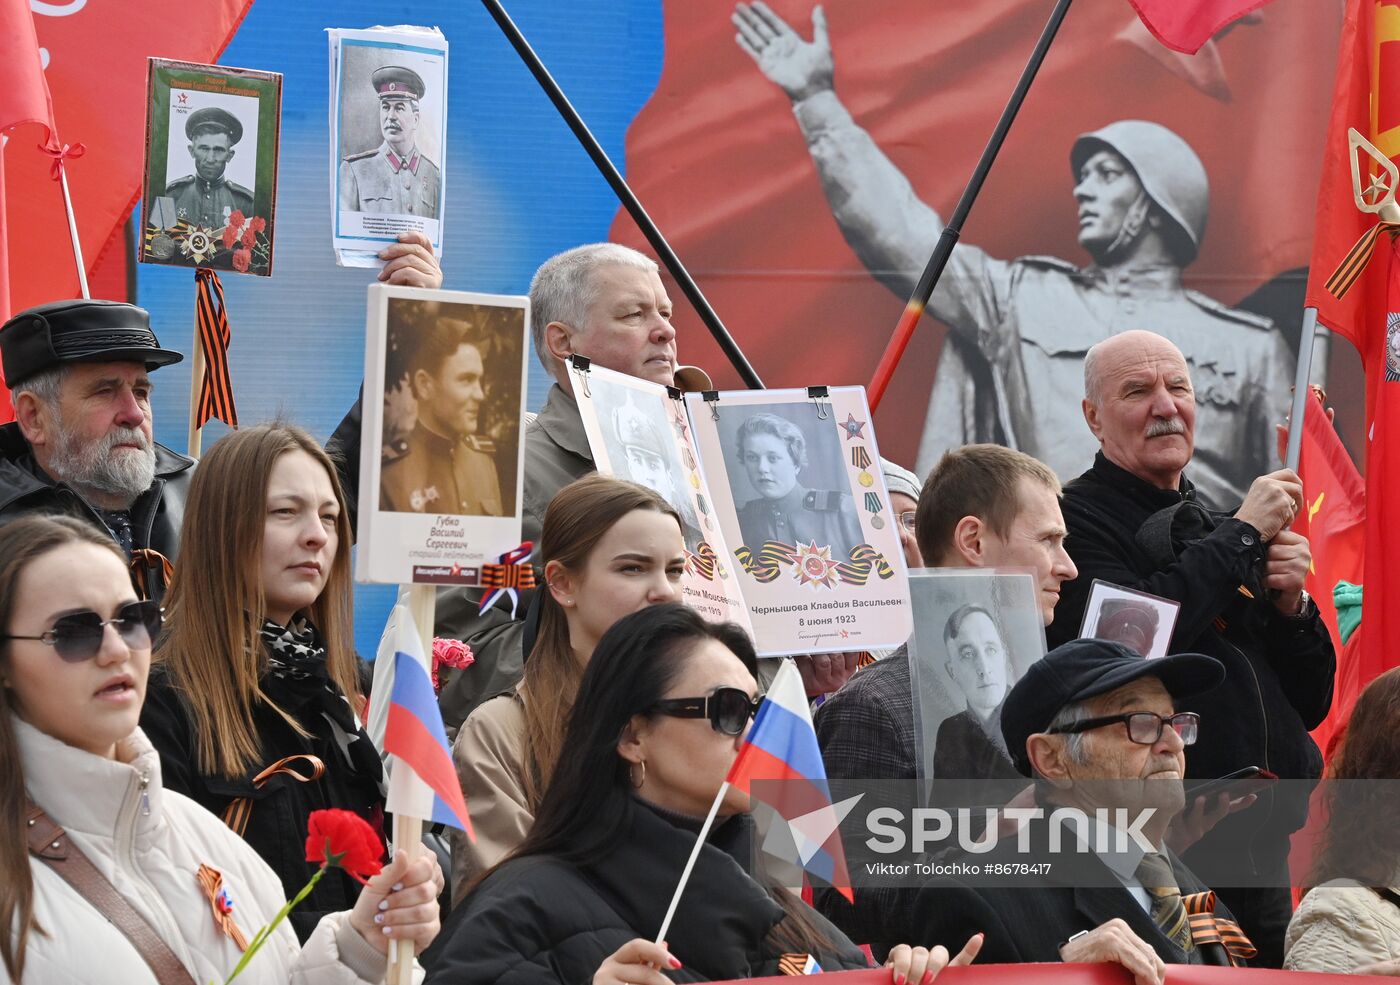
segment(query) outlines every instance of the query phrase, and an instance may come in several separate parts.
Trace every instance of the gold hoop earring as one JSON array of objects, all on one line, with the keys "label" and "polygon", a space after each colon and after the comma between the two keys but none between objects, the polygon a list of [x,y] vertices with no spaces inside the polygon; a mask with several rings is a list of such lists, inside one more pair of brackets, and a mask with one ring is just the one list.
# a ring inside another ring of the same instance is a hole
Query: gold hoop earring
[{"label": "gold hoop earring", "polygon": [[644,760],[637,763],[632,766],[640,765],[641,769],[641,777],[640,781],[632,780],[632,767],[629,767],[629,781],[635,789],[639,789],[644,785],[645,781],[646,765]]}]

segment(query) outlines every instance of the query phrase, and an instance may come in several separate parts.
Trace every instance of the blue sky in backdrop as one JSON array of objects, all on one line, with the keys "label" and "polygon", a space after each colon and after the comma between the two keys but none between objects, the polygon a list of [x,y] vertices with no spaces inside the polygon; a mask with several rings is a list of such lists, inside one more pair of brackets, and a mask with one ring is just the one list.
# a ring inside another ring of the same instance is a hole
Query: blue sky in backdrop
[{"label": "blue sky in backdrop", "polygon": [[[523,295],[536,265],[554,253],[580,243],[605,239],[618,206],[615,198],[481,4],[428,4],[345,1],[334,4],[257,0],[222,60],[225,65],[283,72],[284,86],[274,275],[269,279],[225,274],[223,279],[233,335],[230,363],[241,422],[251,424],[282,414],[325,440],[355,398],[363,372],[366,288],[374,272],[336,267],[330,246],[328,45],[324,28],[412,24],[440,27],[450,43],[446,222],[443,258],[446,288]],[[625,129],[657,85],[663,54],[661,0],[508,0],[506,7],[619,168]],[[193,344],[194,278],[187,269],[140,264],[137,273],[137,302],[149,309],[162,344],[190,353]],[[157,440],[177,450],[185,450],[190,363],[161,369],[153,401]],[[371,658],[395,591],[390,586],[357,587],[356,642],[361,654]],[[542,404],[550,380],[532,360],[529,399],[532,410]],[[205,448],[227,431],[219,421],[205,430]]]}]

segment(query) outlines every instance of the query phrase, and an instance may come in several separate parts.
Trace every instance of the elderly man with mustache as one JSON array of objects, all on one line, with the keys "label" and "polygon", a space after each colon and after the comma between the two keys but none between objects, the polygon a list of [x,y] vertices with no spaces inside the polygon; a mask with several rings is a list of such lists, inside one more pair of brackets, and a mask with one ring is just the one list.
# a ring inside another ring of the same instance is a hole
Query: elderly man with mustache
[{"label": "elderly man with mustache", "polygon": [[[1066,547],[1080,575],[1065,586],[1048,636],[1052,646],[1078,636],[1090,589],[1096,578],[1180,602],[1169,652],[1199,652],[1218,658],[1226,668],[1225,684],[1200,697],[1195,708],[1208,723],[1192,753],[1187,776],[1199,779],[1218,777],[1248,766],[1260,766],[1290,780],[1319,778],[1323,759],[1308,732],[1322,721],[1331,706],[1336,661],[1332,642],[1304,586],[1311,559],[1307,540],[1289,528],[1303,502],[1300,478],[1287,468],[1256,478],[1234,514],[1203,509],[1188,475],[1193,455],[1197,404],[1186,360],[1173,343],[1148,331],[1129,331],[1094,345],[1086,355],[1083,414],[1101,449],[1090,469],[1065,487],[1062,506],[1068,532]],[[1219,823],[1184,856],[1229,905],[1260,951],[1254,965],[1278,967],[1291,906],[1286,858],[1291,835],[1305,819],[1306,797],[1268,797]]]}]

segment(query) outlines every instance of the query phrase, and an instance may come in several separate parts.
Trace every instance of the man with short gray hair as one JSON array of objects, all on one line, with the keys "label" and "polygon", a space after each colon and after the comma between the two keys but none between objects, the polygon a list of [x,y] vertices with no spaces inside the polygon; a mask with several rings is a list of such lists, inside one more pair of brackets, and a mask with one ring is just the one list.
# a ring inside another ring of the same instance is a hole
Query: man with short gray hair
[{"label": "man with short gray hair", "polygon": [[99,300],[70,300],[40,305],[19,313],[0,328],[0,356],[15,411],[15,421],[0,427],[0,524],[32,512],[74,515],[109,533],[133,562],[133,579],[147,597],[161,599],[165,589],[165,562],[174,560],[193,461],[153,441],[149,372],[182,359],[180,352],[162,348],[150,327],[148,312],[131,304]]}]

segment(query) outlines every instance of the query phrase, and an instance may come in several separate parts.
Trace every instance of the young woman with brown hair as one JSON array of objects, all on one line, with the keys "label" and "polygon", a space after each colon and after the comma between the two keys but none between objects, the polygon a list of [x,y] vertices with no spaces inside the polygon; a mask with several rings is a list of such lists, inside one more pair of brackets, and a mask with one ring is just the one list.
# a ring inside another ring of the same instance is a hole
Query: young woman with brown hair
[{"label": "young woman with brown hair", "polygon": [[[126,985],[223,980],[241,958],[240,938],[249,939],[278,912],[285,898],[281,882],[261,858],[208,811],[163,786],[161,761],[138,725],[154,638],[162,622],[159,607],[136,599],[122,554],[110,537],[73,518],[28,517],[0,527],[0,783],[0,956],[7,981],[51,985]],[[390,937],[426,945],[438,931],[436,867],[428,856],[409,863],[401,853],[340,912],[326,916],[303,948],[287,924],[278,928],[239,978],[251,985],[344,985],[382,981]],[[285,835],[304,846],[305,827]],[[232,909],[217,910],[219,893]]]},{"label": "young woman with brown hair", "polygon": [[1356,700],[1339,750],[1334,754],[1325,784],[1328,820],[1311,875],[1313,887],[1307,890],[1287,929],[1284,968],[1291,970],[1333,973],[1400,974],[1400,842],[1397,838],[1397,816],[1400,812],[1400,668],[1393,668],[1374,679]]},{"label": "young woman with brown hair", "polygon": [[566,486],[551,500],[544,519],[540,550],[546,584],[541,588],[538,636],[528,658],[522,683],[513,691],[484,702],[469,715],[459,731],[452,750],[459,777],[470,804],[476,837],[474,845],[459,835],[453,845],[453,895],[459,900],[475,876],[497,862],[523,840],[559,755],[565,725],[581,678],[598,639],[621,617],[645,607],[678,599],[685,558],[679,515],[670,504],[646,487],[594,474]]},{"label": "young woman with brown hair", "polygon": [[[166,783],[225,819],[278,873],[289,896],[305,884],[312,871],[298,841],[311,811],[331,807],[353,810],[382,832],[381,762],[358,718],[364,704],[352,642],[350,551],[351,533],[343,496],[330,460],[305,430],[275,422],[241,430],[216,443],[203,458],[192,482],[183,524],[181,555],[167,600],[167,618],[142,724],[161,756]],[[345,908],[359,887],[342,872],[329,873],[291,918],[303,939],[323,913]]]}]

